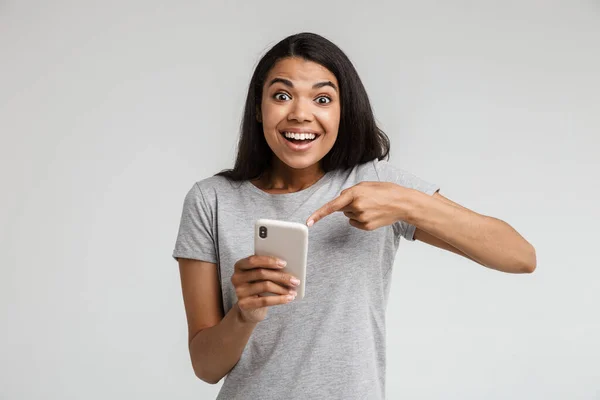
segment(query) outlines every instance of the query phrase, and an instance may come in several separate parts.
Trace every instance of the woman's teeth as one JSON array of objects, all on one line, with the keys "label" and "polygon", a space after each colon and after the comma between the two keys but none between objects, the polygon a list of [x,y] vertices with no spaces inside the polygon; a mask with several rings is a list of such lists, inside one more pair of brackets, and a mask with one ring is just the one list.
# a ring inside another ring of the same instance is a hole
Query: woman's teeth
[{"label": "woman's teeth", "polygon": [[301,140],[312,140],[316,138],[316,135],[312,133],[301,133],[283,132],[284,136],[288,139]]}]

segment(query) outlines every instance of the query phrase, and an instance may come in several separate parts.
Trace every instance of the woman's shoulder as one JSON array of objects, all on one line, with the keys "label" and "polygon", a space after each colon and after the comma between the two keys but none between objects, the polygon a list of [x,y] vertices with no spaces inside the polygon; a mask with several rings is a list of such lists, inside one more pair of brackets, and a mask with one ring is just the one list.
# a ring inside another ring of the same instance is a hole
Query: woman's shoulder
[{"label": "woman's shoulder", "polygon": [[345,171],[346,174],[352,174],[356,176],[359,180],[364,181],[377,181],[382,180],[380,175],[386,176],[390,171],[399,170],[391,164],[386,160],[380,160],[377,158],[374,159],[363,163],[361,163]]},{"label": "woman's shoulder", "polygon": [[386,159],[375,159],[359,165],[352,169],[358,181],[370,181],[389,182],[398,184],[402,186],[419,189],[422,188],[428,192],[438,187],[419,175],[413,173],[393,163]]},{"label": "woman's shoulder", "polygon": [[412,175],[412,173],[396,164],[391,162],[387,159],[380,159],[382,160],[376,158],[361,165],[357,166],[358,170],[359,170],[365,174],[375,175],[376,179],[382,181],[387,181],[393,178],[396,178],[400,175]]},{"label": "woman's shoulder", "polygon": [[206,199],[215,199],[220,194],[238,190],[239,188],[244,182],[236,182],[224,176],[218,175],[215,175],[206,177],[199,180],[194,183],[189,191],[188,196],[204,197]]},{"label": "woman's shoulder", "polygon": [[214,175],[202,179],[196,182],[199,189],[207,191],[213,191],[231,187],[232,186],[237,184],[241,184],[243,182],[235,182],[228,178],[224,176],[220,175]]}]

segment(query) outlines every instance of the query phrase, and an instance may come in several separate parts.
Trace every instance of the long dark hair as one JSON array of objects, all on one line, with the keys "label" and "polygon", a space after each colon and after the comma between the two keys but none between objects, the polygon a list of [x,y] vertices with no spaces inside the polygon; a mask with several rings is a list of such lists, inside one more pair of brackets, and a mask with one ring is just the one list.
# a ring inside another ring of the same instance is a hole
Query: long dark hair
[{"label": "long dark hair", "polygon": [[338,135],[334,145],[321,161],[321,166],[325,172],[337,169],[347,169],[377,158],[381,160],[388,157],[390,144],[388,137],[376,124],[368,96],[356,70],[350,60],[338,46],[322,36],[312,33],[300,33],[288,37],[279,42],[264,55],[257,65],[250,82],[246,100],[236,161],[233,169],[225,170],[217,174],[235,181],[249,180],[257,178],[270,168],[273,154],[264,137],[262,125],[257,119],[257,113],[260,109],[264,82],[272,67],[280,60],[290,57],[297,57],[320,64],[332,72],[338,80],[341,104],[341,111]]}]

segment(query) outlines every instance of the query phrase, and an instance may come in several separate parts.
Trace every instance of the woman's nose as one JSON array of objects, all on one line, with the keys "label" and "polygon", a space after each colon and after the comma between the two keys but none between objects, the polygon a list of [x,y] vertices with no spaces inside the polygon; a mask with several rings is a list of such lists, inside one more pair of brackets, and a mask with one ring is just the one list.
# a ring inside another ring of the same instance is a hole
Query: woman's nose
[{"label": "woman's nose", "polygon": [[312,119],[312,114],[310,110],[310,106],[306,100],[301,99],[295,100],[288,116],[288,120],[295,120],[299,122],[310,122]]}]

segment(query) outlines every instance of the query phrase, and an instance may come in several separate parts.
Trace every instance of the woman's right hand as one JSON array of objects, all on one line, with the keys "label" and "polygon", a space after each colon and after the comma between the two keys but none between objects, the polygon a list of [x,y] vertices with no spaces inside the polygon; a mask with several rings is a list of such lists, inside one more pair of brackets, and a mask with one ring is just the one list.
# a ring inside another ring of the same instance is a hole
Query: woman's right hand
[{"label": "woman's right hand", "polygon": [[[297,293],[294,289],[301,283],[298,279],[282,271],[286,263],[274,257],[255,255],[242,259],[235,263],[234,273],[231,279],[237,296],[240,315],[243,321],[255,323],[264,320],[267,314],[267,307],[288,303],[294,300]],[[276,296],[260,296],[266,292],[274,293]]]}]

